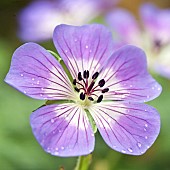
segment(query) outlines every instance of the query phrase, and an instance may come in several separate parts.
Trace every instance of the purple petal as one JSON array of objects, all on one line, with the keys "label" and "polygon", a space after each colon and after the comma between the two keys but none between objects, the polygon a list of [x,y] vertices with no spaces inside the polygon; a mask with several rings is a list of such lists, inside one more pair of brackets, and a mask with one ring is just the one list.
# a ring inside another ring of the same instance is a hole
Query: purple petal
[{"label": "purple petal", "polygon": [[90,124],[87,116],[83,109],[74,104],[61,104],[59,105],[49,105],[41,108],[32,113],[31,118],[31,124],[33,132],[36,138],[42,147],[46,152],[48,152],[53,155],[66,157],[67,156],[75,156],[84,155],[88,154],[92,152],[94,148],[94,136],[93,131]]},{"label": "purple petal", "polygon": [[62,25],[56,27],[53,38],[56,48],[61,56],[68,67],[73,77],[73,78],[77,78],[78,72],[81,72],[85,70],[89,70],[90,74],[90,76],[94,74],[97,71],[99,71],[99,69],[108,58],[111,55],[113,46],[112,38],[111,34],[104,26],[96,24],[90,24],[92,25],[87,25],[78,27],[74,26]]},{"label": "purple petal", "polygon": [[157,97],[161,92],[161,86],[151,77],[147,71],[146,58],[145,54],[141,49],[134,46],[128,45],[123,47],[118,50],[112,55],[103,69],[103,71],[100,75],[100,79],[104,78],[106,82],[105,85],[106,89],[108,87],[110,91],[104,94],[104,99],[107,100],[122,100],[140,102],[144,102],[149,101]]},{"label": "purple petal", "polygon": [[150,106],[143,104],[132,103],[110,102],[105,102],[98,104],[94,105],[90,110],[90,111],[103,138],[108,145],[113,149],[120,152],[128,154],[136,155],[140,155],[144,153],[154,142],[158,135],[160,130],[160,119],[159,115],[155,109]]},{"label": "purple petal", "polygon": [[148,3],[142,5],[140,10],[142,21],[143,19],[144,27],[146,28],[146,32],[147,30],[155,41],[156,40],[161,41],[161,43],[165,43],[170,42],[170,36],[169,32],[170,28],[170,9],[162,9],[162,10],[158,8],[152,4]]},{"label": "purple petal", "polygon": [[33,43],[28,43],[23,45],[16,50],[13,55],[10,69],[5,79],[5,82],[9,84],[28,96],[38,99],[47,99],[52,100],[67,99],[71,98],[73,93],[73,89],[71,84],[64,71],[56,59],[48,52],[43,48],[37,44]]},{"label": "purple petal", "polygon": [[42,1],[35,1],[31,3],[18,14],[19,31],[18,32],[20,38],[25,41],[43,41],[52,38],[52,34],[54,29],[56,25],[62,24],[81,25],[86,23],[100,14],[115,4],[118,0],[112,0],[114,1],[106,0],[58,0],[52,1],[48,0],[44,0]]},{"label": "purple petal", "polygon": [[115,39],[117,35],[117,37],[118,41],[123,42],[126,44],[128,43],[132,44],[131,43],[136,45],[140,44],[140,40],[139,38],[140,34],[140,30],[139,29],[138,24],[135,18],[131,13],[124,9],[117,9],[107,14],[106,19],[107,22],[111,27],[115,35]]}]

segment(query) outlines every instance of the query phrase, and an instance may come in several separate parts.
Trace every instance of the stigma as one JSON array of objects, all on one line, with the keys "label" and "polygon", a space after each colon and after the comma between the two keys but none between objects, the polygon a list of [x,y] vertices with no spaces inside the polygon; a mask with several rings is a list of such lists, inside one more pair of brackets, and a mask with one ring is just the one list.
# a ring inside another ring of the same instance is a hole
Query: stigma
[{"label": "stigma", "polygon": [[99,75],[99,72],[95,72],[92,76],[90,80],[89,79],[89,75],[90,75],[88,70],[86,70],[82,73],[83,72],[79,72],[77,76],[73,81],[74,88],[77,93],[79,93],[79,98],[81,101],[88,100],[92,102],[95,101],[98,103],[100,103],[103,99],[104,96],[103,95],[109,91],[109,88],[105,87],[104,89],[104,87],[106,83],[104,79],[99,80],[97,84],[96,81]]}]

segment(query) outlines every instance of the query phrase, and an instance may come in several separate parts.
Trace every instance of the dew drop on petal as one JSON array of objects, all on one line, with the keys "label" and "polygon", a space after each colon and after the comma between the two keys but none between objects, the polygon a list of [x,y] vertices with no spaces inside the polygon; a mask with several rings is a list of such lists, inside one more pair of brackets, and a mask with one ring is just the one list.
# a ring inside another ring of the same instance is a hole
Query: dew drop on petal
[{"label": "dew drop on petal", "polygon": [[148,139],[148,136],[145,136],[145,139]]},{"label": "dew drop on petal", "polygon": [[91,53],[92,51],[93,50],[88,51]]},{"label": "dew drop on petal", "polygon": [[86,45],[85,48],[88,49],[88,45]]},{"label": "dew drop on petal", "polygon": [[139,143],[138,141],[137,145],[140,149],[142,145],[140,142]]},{"label": "dew drop on petal", "polygon": [[23,74],[20,74],[21,77],[23,77]]},{"label": "dew drop on petal", "polygon": [[92,136],[94,136],[93,132],[91,135]]},{"label": "dew drop on petal", "polygon": [[122,153],[126,153],[126,151],[124,150],[122,150]]},{"label": "dew drop on petal", "polygon": [[24,91],[24,94],[26,94],[26,91]]},{"label": "dew drop on petal", "polygon": [[77,42],[77,39],[73,40],[76,42]]},{"label": "dew drop on petal", "polygon": [[41,82],[37,81],[37,85],[38,84]]},{"label": "dew drop on petal", "polygon": [[146,127],[145,129],[144,127],[144,131],[147,131]]},{"label": "dew drop on petal", "polygon": [[32,78],[33,81],[36,79]]},{"label": "dew drop on petal", "polygon": [[51,123],[54,123],[54,119],[51,119]]},{"label": "dew drop on petal", "polygon": [[64,150],[64,147],[62,145],[61,149]]},{"label": "dew drop on petal", "polygon": [[148,127],[148,124],[145,124],[145,127]]},{"label": "dew drop on petal", "polygon": [[132,153],[133,152],[132,148],[128,148],[128,151]]}]

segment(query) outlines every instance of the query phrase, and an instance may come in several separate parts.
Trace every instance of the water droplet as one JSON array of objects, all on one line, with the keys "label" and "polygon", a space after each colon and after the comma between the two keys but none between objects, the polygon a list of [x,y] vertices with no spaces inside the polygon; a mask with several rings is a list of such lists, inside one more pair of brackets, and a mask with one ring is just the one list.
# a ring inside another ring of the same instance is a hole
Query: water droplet
[{"label": "water droplet", "polygon": [[147,97],[148,98],[150,98],[149,94]]},{"label": "water droplet", "polygon": [[159,91],[162,89],[159,87],[158,90]]},{"label": "water droplet", "polygon": [[33,81],[36,79],[32,78]]},{"label": "water droplet", "polygon": [[148,124],[145,124],[145,127],[148,127]]},{"label": "water droplet", "polygon": [[51,151],[50,150],[49,146],[47,149],[47,152]]},{"label": "water droplet", "polygon": [[37,81],[37,84],[41,83],[39,82],[41,81]]},{"label": "water droplet", "polygon": [[55,134],[55,131],[51,132],[54,134]]},{"label": "water droplet", "polygon": [[44,95],[40,94],[41,97]]},{"label": "water droplet", "polygon": [[145,139],[148,139],[148,136],[145,136]]},{"label": "water droplet", "polygon": [[146,127],[145,129],[144,127],[144,131],[147,131]]},{"label": "water droplet", "polygon": [[55,148],[56,151],[58,151],[58,148]]},{"label": "water droplet", "polygon": [[122,153],[126,153],[126,151],[124,150],[122,150]]},{"label": "water droplet", "polygon": [[93,132],[91,135],[92,136],[94,136]]},{"label": "water droplet", "polygon": [[145,111],[146,112],[147,112],[146,108]]},{"label": "water droplet", "polygon": [[90,54],[92,51],[93,50],[89,50]]},{"label": "water droplet", "polygon": [[64,150],[64,147],[62,145],[61,149]]},{"label": "water droplet", "polygon": [[77,39],[73,40],[76,42],[77,42]]},{"label": "water droplet", "polygon": [[43,91],[44,89],[42,86],[41,90]]},{"label": "water droplet", "polygon": [[24,91],[24,94],[26,94],[26,91]]},{"label": "water droplet", "polygon": [[92,152],[92,149],[89,149],[89,152]]},{"label": "water droplet", "polygon": [[86,45],[85,48],[88,49],[88,45]]},{"label": "water droplet", "polygon": [[133,87],[133,85],[130,85],[130,87]]},{"label": "water droplet", "polygon": [[23,74],[20,74],[21,77],[23,77]]},{"label": "water droplet", "polygon": [[51,123],[54,123],[54,119],[51,119]]},{"label": "water droplet", "polygon": [[142,145],[140,142],[139,143],[138,141],[137,145],[140,149]]},{"label": "water droplet", "polygon": [[152,90],[156,89],[154,88],[156,87],[152,87]]},{"label": "water droplet", "polygon": [[66,53],[69,51],[65,50],[65,54]]},{"label": "water droplet", "polygon": [[128,151],[132,153],[133,152],[132,148],[128,148]]}]

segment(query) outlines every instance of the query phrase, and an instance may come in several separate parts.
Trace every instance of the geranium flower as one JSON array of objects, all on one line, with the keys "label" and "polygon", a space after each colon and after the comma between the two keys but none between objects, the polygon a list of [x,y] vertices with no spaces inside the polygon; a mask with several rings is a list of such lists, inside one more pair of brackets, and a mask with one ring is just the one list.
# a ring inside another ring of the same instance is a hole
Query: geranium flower
[{"label": "geranium flower", "polygon": [[44,41],[49,39],[52,38],[53,31],[55,27],[56,26],[60,24],[82,25],[87,23],[99,15],[103,13],[114,6],[117,2],[119,0],[111,0],[113,1],[107,0],[40,0],[36,0],[31,3],[26,7],[21,10],[18,15],[18,21],[19,27],[18,34],[20,38],[24,41]]},{"label": "geranium flower", "polygon": [[42,47],[34,43],[27,43],[18,48],[13,55],[10,69],[5,80],[6,82],[26,95],[33,98],[43,100],[48,100],[46,105],[33,112],[30,119],[33,132],[37,140],[45,151],[58,156],[74,156],[90,154],[93,150],[95,141],[93,128],[95,124],[106,143],[113,149],[120,152],[128,154],[137,155],[143,154],[153,143],[159,134],[160,126],[160,116],[154,108],[143,103],[151,100],[157,97],[161,92],[161,86],[147,73],[146,58],[145,54],[141,49],[134,46],[127,45],[114,52],[113,47],[113,42],[111,34],[103,25],[93,24],[92,25],[78,26],[61,25],[56,27],[54,32],[53,39],[56,48],[71,74],[68,76],[58,61],[55,57]]},{"label": "geranium flower", "polygon": [[116,48],[121,46],[123,44],[134,44],[142,48],[146,51],[148,58],[148,65],[150,70],[154,71],[163,76],[170,79],[170,36],[169,32],[170,28],[170,9],[160,9],[155,6],[151,4],[143,4],[140,9],[140,13],[142,25],[139,25],[136,20],[134,16],[131,13],[124,9],[118,9],[113,11],[107,15],[106,20],[113,29],[114,34],[118,37],[117,38]]}]

